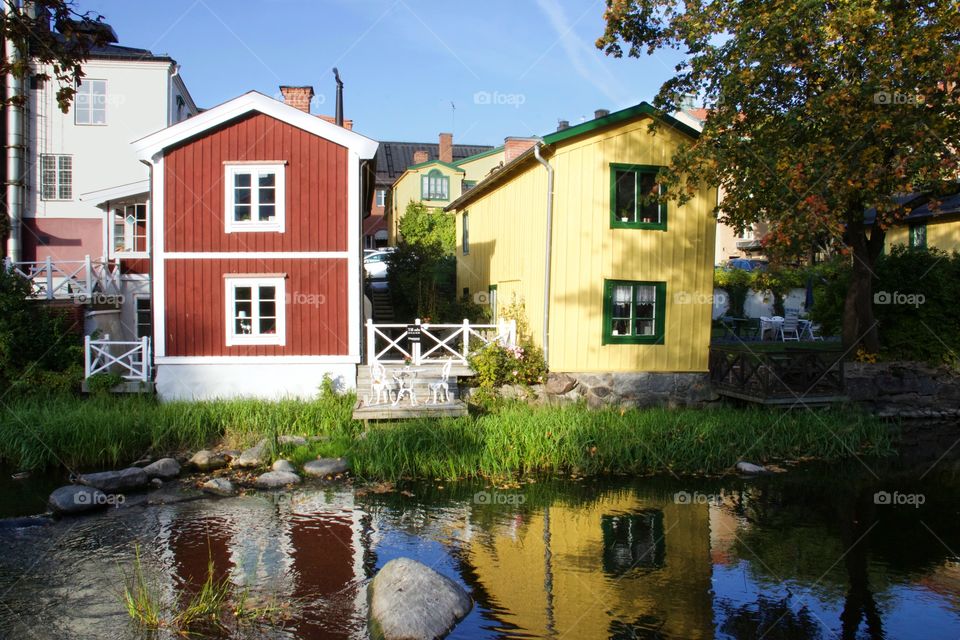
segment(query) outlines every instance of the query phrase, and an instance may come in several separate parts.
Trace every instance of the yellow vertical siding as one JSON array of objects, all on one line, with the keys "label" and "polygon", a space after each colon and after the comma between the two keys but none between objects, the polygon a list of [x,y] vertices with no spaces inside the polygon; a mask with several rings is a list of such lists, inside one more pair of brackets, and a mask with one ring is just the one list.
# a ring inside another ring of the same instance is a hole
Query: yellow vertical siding
[{"label": "yellow vertical siding", "polygon": [[[927,248],[935,248],[949,252],[960,251],[960,220],[953,219],[938,221],[930,220],[927,224]],[[895,226],[888,230],[885,239],[885,246],[887,250],[898,244],[909,245],[909,226],[904,224]]]},{"label": "yellow vertical siding", "polygon": [[[655,135],[649,134],[647,118],[558,144],[549,160],[555,171],[555,181],[550,320],[550,369],[557,372],[622,371],[706,371],[710,336],[715,236],[715,190],[703,186],[692,200],[679,208],[674,201],[668,204],[667,231],[610,228],[610,163],[667,165],[683,135],[664,127]],[[523,294],[534,340],[542,345],[543,281],[546,170],[535,164],[466,207],[470,215],[470,256],[461,256],[462,211],[457,215],[458,281],[473,292],[504,280],[520,280],[517,290]],[[665,340],[663,345],[602,345],[604,279],[666,281]],[[500,304],[510,302],[498,286]]]}]

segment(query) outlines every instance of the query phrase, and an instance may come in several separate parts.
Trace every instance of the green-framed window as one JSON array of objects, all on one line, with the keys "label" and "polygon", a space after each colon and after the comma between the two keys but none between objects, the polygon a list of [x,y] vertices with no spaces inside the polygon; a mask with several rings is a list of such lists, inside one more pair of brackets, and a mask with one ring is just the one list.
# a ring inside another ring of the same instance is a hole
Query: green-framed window
[{"label": "green-framed window", "polygon": [[462,255],[469,255],[469,212],[464,212],[462,215],[462,236],[461,240],[462,248]]},{"label": "green-framed window", "polygon": [[661,167],[652,165],[645,165],[610,163],[610,202],[611,228],[621,228],[667,230],[667,203],[655,200],[662,191],[656,180]]},{"label": "green-framed window", "polygon": [[912,248],[927,248],[927,223],[917,223],[909,225],[909,246]]},{"label": "green-framed window", "polygon": [[421,200],[449,200],[449,178],[437,169],[434,169],[425,175],[421,176]]},{"label": "green-framed window", "polygon": [[646,281],[604,280],[603,344],[664,344],[664,337],[666,294],[666,282]]}]

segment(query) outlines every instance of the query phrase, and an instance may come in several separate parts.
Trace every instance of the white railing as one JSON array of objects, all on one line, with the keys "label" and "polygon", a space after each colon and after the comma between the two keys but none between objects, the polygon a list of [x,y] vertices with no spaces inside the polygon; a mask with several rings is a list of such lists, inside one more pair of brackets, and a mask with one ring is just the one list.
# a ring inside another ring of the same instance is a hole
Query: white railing
[{"label": "white railing", "polygon": [[426,363],[450,361],[466,365],[470,355],[492,343],[499,343],[505,346],[516,346],[516,324],[515,320],[501,321],[496,324],[471,324],[467,319],[460,324],[444,324],[422,323],[419,318],[412,324],[374,324],[371,319],[367,321],[367,364],[380,363],[387,364],[408,362],[416,366]]},{"label": "white railing", "polygon": [[93,260],[87,255],[84,260],[70,261],[54,260],[48,256],[44,261],[30,262],[12,262],[8,257],[5,261],[5,267],[8,272],[17,274],[30,282],[34,297],[49,299],[70,299],[85,298],[92,301],[94,294],[114,295],[120,292],[120,272],[119,261]]},{"label": "white railing", "polygon": [[141,381],[146,382],[150,380],[150,341],[148,337],[144,337],[136,341],[113,341],[108,338],[94,340],[89,336],[85,336],[85,377],[90,377],[99,373],[116,373],[128,381]]}]

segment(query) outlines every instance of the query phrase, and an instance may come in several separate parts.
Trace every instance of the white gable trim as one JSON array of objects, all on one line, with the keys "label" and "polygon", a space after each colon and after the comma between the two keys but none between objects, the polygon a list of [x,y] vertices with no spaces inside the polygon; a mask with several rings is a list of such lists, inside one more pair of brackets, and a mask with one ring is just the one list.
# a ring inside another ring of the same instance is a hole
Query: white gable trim
[{"label": "white gable trim", "polygon": [[255,91],[251,91],[185,120],[133,142],[134,151],[141,160],[150,160],[165,149],[250,112],[257,111],[347,148],[357,154],[360,159],[372,159],[378,146],[376,141],[295,108]]}]

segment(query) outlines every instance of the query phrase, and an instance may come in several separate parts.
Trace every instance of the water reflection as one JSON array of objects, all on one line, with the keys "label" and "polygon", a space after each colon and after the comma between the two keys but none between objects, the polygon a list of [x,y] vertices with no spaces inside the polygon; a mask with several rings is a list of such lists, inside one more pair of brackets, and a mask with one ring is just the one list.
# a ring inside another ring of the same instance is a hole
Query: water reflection
[{"label": "water reflection", "polygon": [[[169,599],[199,590],[211,562],[215,573],[239,586],[296,603],[296,615],[281,629],[234,632],[233,637],[304,638],[366,638],[366,586],[377,569],[395,556],[413,556],[464,585],[478,604],[451,638],[834,638],[957,637],[960,633],[960,560],[950,549],[960,548],[956,475],[948,471],[926,475],[891,467],[880,481],[858,466],[846,465],[759,479],[688,482],[660,479],[536,483],[509,490],[523,495],[523,502],[475,504],[476,484],[440,488],[431,482],[409,486],[404,493],[355,493],[348,488],[308,488],[290,494],[262,495],[143,508],[133,507],[42,528],[0,529],[0,637],[91,638],[136,637],[119,600],[123,570],[130,570],[136,545],[141,547],[150,578]],[[922,494],[926,502],[919,507],[876,504],[876,491]]]}]

